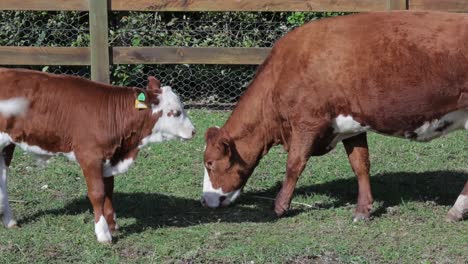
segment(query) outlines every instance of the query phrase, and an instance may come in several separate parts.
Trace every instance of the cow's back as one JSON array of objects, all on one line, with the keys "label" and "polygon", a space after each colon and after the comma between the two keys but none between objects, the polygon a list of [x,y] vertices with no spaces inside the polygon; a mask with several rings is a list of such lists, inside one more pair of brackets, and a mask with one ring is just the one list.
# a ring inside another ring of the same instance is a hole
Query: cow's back
[{"label": "cow's back", "polygon": [[273,72],[274,88],[274,97],[278,104],[286,106],[282,115],[287,115],[293,107],[298,111],[309,112],[313,115],[326,114],[336,116],[340,114],[351,115],[360,122],[380,131],[396,130],[401,131],[414,129],[425,121],[435,119],[458,109],[468,108],[468,15],[433,12],[395,12],[391,13],[367,13],[312,22],[289,33],[276,44],[268,63]]},{"label": "cow's back", "polygon": [[29,108],[26,116],[14,120],[0,116],[0,131],[8,134],[17,142],[27,141],[29,145],[41,146],[51,152],[69,152],[79,136],[84,135],[90,139],[102,138],[101,132],[117,130],[117,127],[111,127],[115,123],[116,112],[114,108],[119,107],[122,111],[126,108],[130,108],[133,102],[129,100],[126,106],[110,99],[114,94],[119,93],[125,96],[133,92],[129,89],[110,88],[105,85],[92,82],[82,78],[60,75],[48,74],[34,71],[18,69],[0,69],[0,100],[21,97],[27,99],[29,103]]}]

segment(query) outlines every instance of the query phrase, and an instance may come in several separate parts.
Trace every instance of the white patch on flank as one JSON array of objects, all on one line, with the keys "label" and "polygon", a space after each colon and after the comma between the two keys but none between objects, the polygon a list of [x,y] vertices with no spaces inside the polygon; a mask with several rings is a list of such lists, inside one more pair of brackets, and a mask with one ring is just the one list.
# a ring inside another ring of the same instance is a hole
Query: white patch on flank
[{"label": "white patch on flank", "polygon": [[39,162],[43,162],[48,163],[48,159],[53,156],[62,155],[72,161],[76,161],[76,158],[74,152],[50,152],[41,148],[38,146],[28,145],[27,143],[23,142],[12,142],[23,150],[30,153],[34,154],[39,161]]},{"label": "white patch on flank", "polygon": [[[230,192],[226,193],[222,191],[222,188],[215,189],[213,187],[206,168],[204,168],[203,194],[202,198],[206,206],[213,208],[221,206],[226,206],[235,201],[241,194],[241,189]],[[226,197],[220,204],[220,197],[224,197],[222,196]]]},{"label": "white patch on flank", "polygon": [[101,215],[98,222],[96,223],[95,224],[95,233],[99,242],[110,242],[112,241],[112,237],[107,223],[104,217]]},{"label": "white patch on flank", "polygon": [[7,188],[7,184],[8,168],[5,163],[4,157],[0,154],[0,215],[2,215],[2,221],[4,225],[8,228],[10,228],[16,225],[17,223],[14,218],[9,204]]},{"label": "white patch on flank", "polygon": [[0,100],[0,114],[7,118],[11,116],[23,116],[25,115],[27,111],[29,106],[29,102],[26,98],[20,97],[15,97],[17,98],[13,98],[5,100]]},{"label": "white patch on flank", "polygon": [[[159,105],[152,105],[152,113],[157,114],[162,113],[152,130],[152,133],[148,136],[142,139],[139,148],[141,148],[149,143],[154,143],[166,141],[178,138],[181,139],[191,139],[195,128],[188,117],[183,105],[176,94],[172,90],[168,85],[161,88],[162,92],[158,97],[159,101]],[[168,117],[168,113],[180,111],[181,115],[177,116],[172,115]]]},{"label": "white patch on flank", "polygon": [[110,177],[118,174],[125,173],[130,167],[133,163],[135,159],[130,158],[118,162],[117,164],[113,166],[111,165],[109,160],[106,160],[104,164],[103,165],[103,176],[106,177]]},{"label": "white patch on flank", "polygon": [[363,126],[358,122],[357,122],[350,116],[345,116],[340,114],[340,115],[333,119],[332,121],[333,133],[336,134],[334,138],[328,147],[328,149],[333,149],[339,142],[343,140],[365,132],[371,129],[369,126]]},{"label": "white patch on flank", "polygon": [[74,152],[56,152],[56,153],[45,150],[37,146],[30,145],[24,142],[17,142],[13,141],[11,137],[6,133],[2,132],[0,132],[0,147],[4,147],[9,144],[13,143],[17,146],[19,147],[26,152],[34,154],[37,160],[40,164],[46,164],[48,163],[48,159],[53,156],[62,155],[69,159],[69,160],[74,161],[76,162],[76,158]]},{"label": "white patch on flank", "polygon": [[[468,109],[462,109],[447,114],[438,119],[430,121],[426,121],[422,126],[418,128],[414,131],[418,136],[413,140],[420,141],[428,141],[446,134],[458,129],[464,129],[468,130]],[[449,125],[441,131],[437,131],[438,128],[445,126],[448,122]]]}]

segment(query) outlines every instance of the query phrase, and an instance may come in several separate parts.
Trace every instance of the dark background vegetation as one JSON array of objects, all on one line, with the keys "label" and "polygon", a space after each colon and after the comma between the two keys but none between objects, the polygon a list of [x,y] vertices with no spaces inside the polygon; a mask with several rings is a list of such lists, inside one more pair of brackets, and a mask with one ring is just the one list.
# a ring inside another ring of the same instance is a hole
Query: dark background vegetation
[{"label": "dark background vegetation", "polygon": [[[309,21],[331,16],[341,15],[344,13],[316,12],[189,12],[114,12],[110,14],[109,39],[111,46],[174,46],[197,47],[271,47],[276,40],[292,29]],[[113,84],[119,85],[145,87],[148,74],[156,76],[166,85],[171,85],[181,95],[184,102],[189,106],[216,108],[229,108],[239,97],[254,76],[256,65],[112,65],[111,70],[111,80]],[[85,47],[89,45],[88,12],[44,12],[6,11],[0,13],[0,46],[46,46]],[[27,67],[50,72],[77,75],[90,78],[90,67],[50,66],[45,65],[41,67]]]}]

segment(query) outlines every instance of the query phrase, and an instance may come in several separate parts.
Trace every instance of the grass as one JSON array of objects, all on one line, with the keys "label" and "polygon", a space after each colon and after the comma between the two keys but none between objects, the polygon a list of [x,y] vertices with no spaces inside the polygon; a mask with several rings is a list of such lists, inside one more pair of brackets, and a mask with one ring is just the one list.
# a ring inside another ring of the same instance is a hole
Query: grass
[{"label": "grass", "polygon": [[372,134],[368,137],[371,153],[373,194],[375,198],[373,220],[362,223],[352,223],[351,218],[356,198],[357,184],[341,145],[328,155],[311,159],[298,184],[294,201],[307,204],[312,207],[295,204],[287,217],[277,219],[271,211],[272,201],[284,176],[286,155],[280,147],[275,148],[264,158],[247,185],[244,194],[234,206],[214,210],[202,208],[199,203],[203,173],[202,167],[203,133],[207,127],[224,123],[228,113],[191,110],[190,114],[199,132],[194,141],[164,143],[144,149],[129,172],[116,178],[114,202],[121,231],[113,238],[115,242],[112,246],[100,245],[95,239],[91,206],[86,197],[86,188],[80,169],[77,165],[62,158],[55,158],[47,168],[38,167],[30,156],[17,150],[10,173],[9,191],[12,207],[22,227],[14,230],[0,229],[0,263],[61,263],[65,262],[98,263],[283,263],[468,263],[468,221],[452,224],[443,222],[445,215],[468,179],[468,134],[463,130],[425,144]]}]

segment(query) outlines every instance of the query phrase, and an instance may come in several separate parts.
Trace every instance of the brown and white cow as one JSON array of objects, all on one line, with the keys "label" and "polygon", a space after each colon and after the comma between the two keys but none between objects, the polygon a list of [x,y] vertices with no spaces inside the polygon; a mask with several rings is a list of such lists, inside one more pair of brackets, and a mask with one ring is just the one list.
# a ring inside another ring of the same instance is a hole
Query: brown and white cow
[{"label": "brown and white cow", "polygon": [[86,180],[88,195],[93,207],[97,240],[101,242],[112,242],[111,232],[117,228],[112,201],[114,175],[125,172],[133,162],[141,148],[148,143],[157,142],[173,139],[191,139],[196,132],[179,99],[169,86],[161,87],[159,81],[153,77],[148,78],[149,83],[147,89],[120,87],[101,84],[77,77],[63,76],[27,70],[0,69],[0,214],[6,227],[17,226],[9,205],[7,191],[7,170],[10,164],[15,146],[37,155],[42,159],[61,154],[72,160],[77,161],[81,167]]},{"label": "brown and white cow", "polygon": [[[236,199],[259,161],[273,145],[283,144],[288,155],[285,179],[275,201],[275,212],[279,217],[289,208],[296,183],[310,156],[326,154],[342,141],[346,150],[351,166],[358,179],[359,191],[354,219],[368,218],[373,201],[369,179],[370,164],[366,136],[367,131],[419,141],[428,141],[458,129],[468,129],[468,14],[455,14],[436,12],[384,12],[357,14],[311,22],[290,32],[276,43],[269,56],[257,72],[256,77],[241,98],[230,117],[222,128],[209,128],[205,135],[206,149],[204,154],[205,170],[202,203],[210,207],[226,206]],[[448,220],[461,220],[468,212],[468,182],[447,217]]]}]

